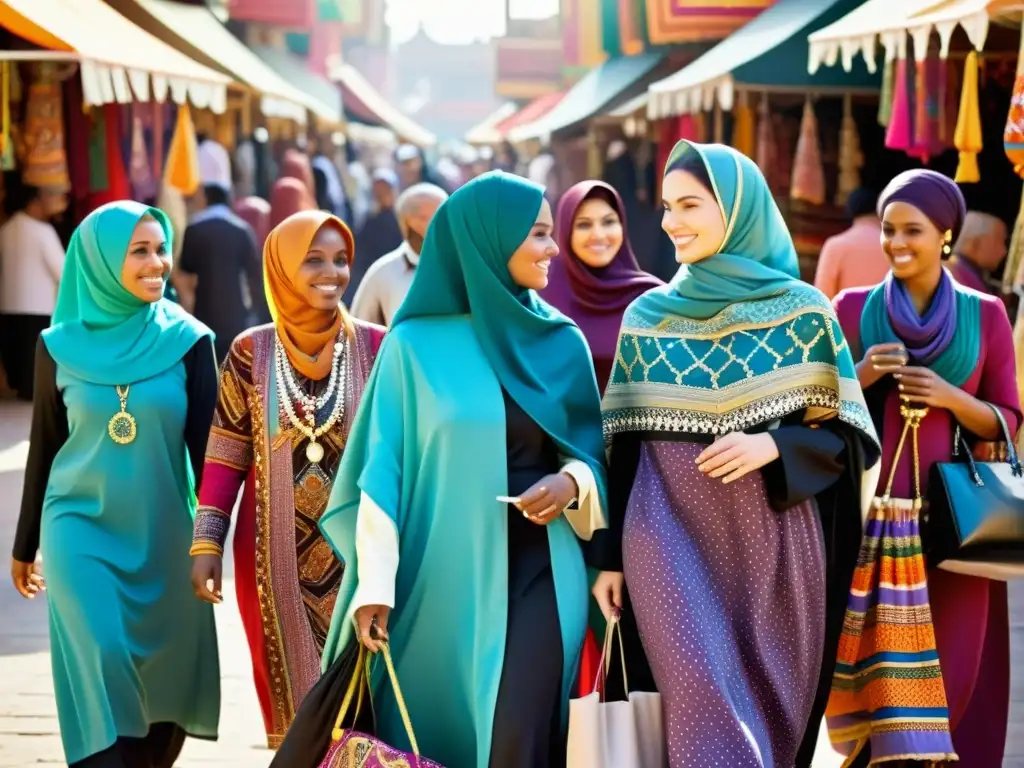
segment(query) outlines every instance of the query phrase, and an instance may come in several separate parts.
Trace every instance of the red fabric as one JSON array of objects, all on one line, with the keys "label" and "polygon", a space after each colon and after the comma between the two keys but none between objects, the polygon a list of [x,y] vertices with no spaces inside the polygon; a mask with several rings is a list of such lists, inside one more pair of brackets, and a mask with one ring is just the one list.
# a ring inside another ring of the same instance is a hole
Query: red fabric
[{"label": "red fabric", "polygon": [[106,132],[106,160],[108,185],[106,190],[88,195],[86,206],[89,212],[107,203],[132,198],[131,184],[121,150],[121,140],[123,124],[122,114],[118,104],[108,104],[103,106]]},{"label": "red fabric", "polygon": [[588,628],[582,653],[579,669],[577,687],[577,694],[581,699],[594,691],[594,685],[601,663],[601,648],[592,629]]}]

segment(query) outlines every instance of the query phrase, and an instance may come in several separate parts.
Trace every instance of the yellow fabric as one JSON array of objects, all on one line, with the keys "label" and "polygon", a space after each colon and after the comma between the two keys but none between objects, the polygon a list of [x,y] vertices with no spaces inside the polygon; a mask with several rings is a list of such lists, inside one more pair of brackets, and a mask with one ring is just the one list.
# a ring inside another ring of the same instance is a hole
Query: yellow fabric
[{"label": "yellow fabric", "polygon": [[189,108],[187,104],[179,107],[174,131],[166,162],[165,177],[167,184],[187,196],[194,194],[200,186],[200,175],[198,159],[198,150],[196,132],[191,117]]},{"label": "yellow fabric", "polygon": [[580,44],[580,66],[588,69],[597,67],[607,58],[602,45],[601,8],[601,2],[585,1],[578,3]]},{"label": "yellow fabric", "polygon": [[976,183],[980,181],[980,174],[977,157],[983,147],[979,99],[978,94],[978,73],[979,65],[976,51],[972,50],[966,57],[959,113],[954,136],[954,144],[959,152],[959,162],[954,180],[959,183]]},{"label": "yellow fabric", "polygon": [[754,110],[749,104],[747,94],[743,93],[740,98],[734,110],[733,144],[734,148],[753,159],[756,152],[756,120]]}]

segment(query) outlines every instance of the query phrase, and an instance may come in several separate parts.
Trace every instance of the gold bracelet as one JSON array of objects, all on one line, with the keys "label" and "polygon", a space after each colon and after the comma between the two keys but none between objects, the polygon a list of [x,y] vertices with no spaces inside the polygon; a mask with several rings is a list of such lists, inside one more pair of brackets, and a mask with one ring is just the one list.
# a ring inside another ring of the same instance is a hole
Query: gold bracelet
[{"label": "gold bracelet", "polygon": [[207,541],[196,541],[191,547],[189,551],[190,556],[194,556],[208,554],[223,556],[223,548],[213,542]]}]

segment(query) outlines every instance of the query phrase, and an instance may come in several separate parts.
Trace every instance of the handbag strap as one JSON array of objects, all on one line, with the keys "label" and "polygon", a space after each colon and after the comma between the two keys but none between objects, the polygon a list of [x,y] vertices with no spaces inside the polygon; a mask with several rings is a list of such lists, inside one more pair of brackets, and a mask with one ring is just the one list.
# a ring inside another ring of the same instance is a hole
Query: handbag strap
[{"label": "handbag strap", "polygon": [[[1024,476],[1024,472],[1011,434],[1005,419],[1000,409],[990,402],[983,401],[994,413],[1000,428],[1006,448],[1006,455],[1005,462],[1010,465],[1012,475],[1017,478]],[[972,453],[963,435],[963,431],[959,422],[955,422],[953,453],[955,457],[962,450],[973,480],[979,486],[983,484]]]},{"label": "handbag strap", "polygon": [[398,708],[414,755],[420,757],[419,748],[415,736],[405,700],[400,687],[388,644],[386,642],[381,644],[381,650],[393,688]]},{"label": "handbag strap", "polygon": [[882,497],[884,503],[890,500],[897,468],[904,449],[908,432],[912,434],[912,442],[915,495],[913,500],[915,509],[920,511],[922,504],[922,498],[920,474],[920,462],[918,436],[919,426],[929,411],[928,407],[912,407],[906,399],[900,405],[900,413],[904,420],[903,429],[892,461],[886,487]]},{"label": "handbag strap", "polygon": [[365,646],[360,643],[356,664],[334,724],[331,737],[333,742],[338,742],[343,738],[344,730],[342,725],[354,697],[357,701],[355,718],[358,719],[364,694],[367,688],[369,672],[369,659],[367,655]]},{"label": "handbag strap", "polygon": [[623,640],[619,615],[613,614],[608,621],[600,659],[593,689],[598,691],[602,702],[604,701],[604,692],[601,684],[606,681],[611,662],[611,653],[614,637],[618,636],[624,688],[628,696],[628,682]]}]

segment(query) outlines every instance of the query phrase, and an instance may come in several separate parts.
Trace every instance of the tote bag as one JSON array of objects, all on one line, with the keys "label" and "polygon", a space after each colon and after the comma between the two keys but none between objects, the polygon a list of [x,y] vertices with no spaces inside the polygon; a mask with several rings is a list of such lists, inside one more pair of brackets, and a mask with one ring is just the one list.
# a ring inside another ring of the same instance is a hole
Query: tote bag
[{"label": "tote bag", "polygon": [[567,761],[567,768],[668,768],[660,693],[630,692],[626,701],[604,702],[603,683],[610,666],[613,642],[617,635],[625,690],[629,690],[619,617],[613,617],[608,623],[593,693],[570,701]]}]

